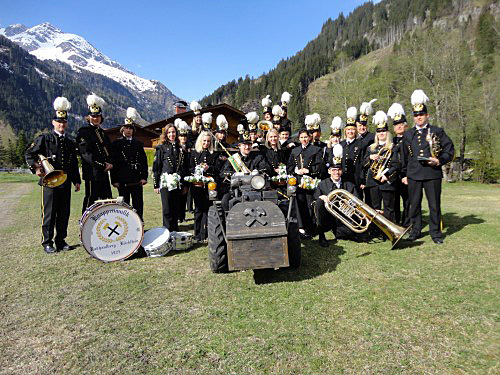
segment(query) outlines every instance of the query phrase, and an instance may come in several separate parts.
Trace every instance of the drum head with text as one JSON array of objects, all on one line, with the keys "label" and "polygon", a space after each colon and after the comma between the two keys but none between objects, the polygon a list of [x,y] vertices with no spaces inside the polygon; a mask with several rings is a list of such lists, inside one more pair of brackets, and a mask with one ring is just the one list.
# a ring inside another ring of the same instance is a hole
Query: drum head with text
[{"label": "drum head with text", "polygon": [[142,243],[143,235],[143,224],[136,212],[127,205],[114,203],[109,203],[90,207],[85,213],[81,223],[81,242],[88,253],[92,256],[100,260],[107,262],[122,260],[127,258],[136,252]]}]

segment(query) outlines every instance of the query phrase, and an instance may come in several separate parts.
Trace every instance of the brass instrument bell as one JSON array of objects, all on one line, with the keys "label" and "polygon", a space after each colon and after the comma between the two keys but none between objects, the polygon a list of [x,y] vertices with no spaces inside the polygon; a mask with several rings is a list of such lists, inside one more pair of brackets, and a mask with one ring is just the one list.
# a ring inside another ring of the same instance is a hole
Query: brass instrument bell
[{"label": "brass instrument bell", "polygon": [[266,120],[262,120],[257,123],[257,125],[258,129],[262,131],[269,131],[273,126],[272,122]]},{"label": "brass instrument bell", "polygon": [[42,185],[46,187],[53,188],[57,187],[63,184],[67,180],[67,175],[61,170],[55,170],[53,166],[49,162],[48,158],[43,155],[39,154],[40,163],[45,175],[42,179]]},{"label": "brass instrument bell", "polygon": [[345,190],[341,189],[336,189],[329,193],[327,197],[328,203],[325,203],[325,208],[333,215],[353,231],[357,233],[361,233],[366,231],[372,222],[382,230],[392,242],[392,249],[396,246],[400,239],[411,229],[411,225],[407,228],[399,226],[386,218],[374,209],[367,205],[361,200]]}]

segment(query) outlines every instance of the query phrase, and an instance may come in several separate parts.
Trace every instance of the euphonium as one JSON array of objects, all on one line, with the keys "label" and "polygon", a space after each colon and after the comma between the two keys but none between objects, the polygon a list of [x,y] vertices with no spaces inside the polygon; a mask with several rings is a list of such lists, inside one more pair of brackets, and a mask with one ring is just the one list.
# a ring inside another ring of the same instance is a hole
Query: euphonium
[{"label": "euphonium", "polygon": [[359,233],[365,232],[372,222],[382,230],[392,242],[392,248],[394,248],[400,239],[410,230],[411,226],[407,228],[401,227],[393,223],[378,212],[347,191],[342,189],[336,189],[329,193],[327,197],[328,201],[325,205],[326,209],[354,232]]},{"label": "euphonium", "polygon": [[48,160],[48,158],[43,155],[39,154],[40,163],[43,170],[45,174],[43,178],[42,177],[42,182],[43,186],[53,188],[62,185],[66,181],[67,175],[61,170],[55,170]]},{"label": "euphonium", "polygon": [[392,154],[392,150],[386,147],[382,147],[377,154],[379,159],[372,161],[370,168],[373,174],[373,178],[378,181],[380,181],[382,177],[385,173],[387,166]]}]

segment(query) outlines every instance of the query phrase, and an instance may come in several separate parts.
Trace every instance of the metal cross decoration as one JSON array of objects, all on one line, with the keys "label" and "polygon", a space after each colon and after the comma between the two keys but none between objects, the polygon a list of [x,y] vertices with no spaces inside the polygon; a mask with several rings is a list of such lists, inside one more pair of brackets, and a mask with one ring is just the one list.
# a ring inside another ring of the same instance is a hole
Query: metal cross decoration
[{"label": "metal cross decoration", "polygon": [[256,221],[262,225],[263,226],[267,225],[267,221],[261,218],[261,216],[266,216],[266,212],[260,207],[259,206],[254,209],[255,208],[246,208],[243,213],[246,216],[250,216],[251,218],[244,224],[248,227],[252,226]]}]

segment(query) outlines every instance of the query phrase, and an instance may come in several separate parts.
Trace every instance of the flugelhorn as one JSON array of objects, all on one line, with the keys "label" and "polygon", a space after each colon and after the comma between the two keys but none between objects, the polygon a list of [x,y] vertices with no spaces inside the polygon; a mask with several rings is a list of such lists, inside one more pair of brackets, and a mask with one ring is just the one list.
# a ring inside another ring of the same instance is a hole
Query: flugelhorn
[{"label": "flugelhorn", "polygon": [[266,120],[262,120],[257,123],[257,125],[258,129],[262,131],[269,131],[273,126],[272,122]]},{"label": "flugelhorn", "polygon": [[392,248],[394,248],[400,239],[410,230],[411,226],[405,228],[397,225],[366,204],[364,202],[347,191],[342,189],[336,189],[329,193],[327,197],[328,202],[325,202],[325,208],[333,215],[353,231],[357,233],[361,233],[366,231],[372,222],[382,230],[392,242]]},{"label": "flugelhorn", "polygon": [[382,177],[386,172],[388,163],[391,157],[392,153],[391,149],[386,147],[382,147],[377,154],[378,155],[378,159],[372,161],[370,168],[373,174],[373,178],[378,181],[380,181]]},{"label": "flugelhorn", "polygon": [[48,158],[43,155],[39,154],[40,163],[45,175],[43,176],[42,181],[42,185],[46,187],[53,188],[57,187],[63,184],[67,180],[67,175],[61,170],[55,170],[49,161]]}]

